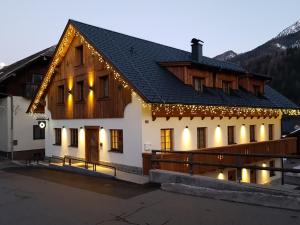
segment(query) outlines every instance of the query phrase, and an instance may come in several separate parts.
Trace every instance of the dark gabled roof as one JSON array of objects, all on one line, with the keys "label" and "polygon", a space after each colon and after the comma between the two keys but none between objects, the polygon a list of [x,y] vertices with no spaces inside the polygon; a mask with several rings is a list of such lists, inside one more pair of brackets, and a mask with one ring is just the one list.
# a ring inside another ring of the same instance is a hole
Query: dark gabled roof
[{"label": "dark gabled roof", "polygon": [[14,74],[14,73],[23,68],[27,65],[33,62],[41,57],[45,57],[49,58],[53,55],[56,45],[52,46],[39,52],[27,57],[5,67],[0,70],[0,83],[2,82]]},{"label": "dark gabled roof", "polygon": [[[180,80],[160,65],[159,62],[177,62],[184,61],[196,63],[191,60],[191,53],[189,52],[133,37],[104,29],[82,23],[76,21],[70,20],[77,30],[108,60],[118,69],[125,78],[138,92],[147,102],[154,103],[183,104],[194,104],[217,105],[255,107],[276,108],[297,108],[299,107],[268,86],[266,86],[266,92],[264,96],[258,97],[244,90],[236,90],[230,95],[226,95],[221,89],[213,88],[206,88],[205,92],[200,95],[190,86],[186,85]],[[237,72],[240,73],[247,73],[244,69],[234,64],[216,60],[207,57],[203,57],[201,62],[196,62],[204,65]]]}]

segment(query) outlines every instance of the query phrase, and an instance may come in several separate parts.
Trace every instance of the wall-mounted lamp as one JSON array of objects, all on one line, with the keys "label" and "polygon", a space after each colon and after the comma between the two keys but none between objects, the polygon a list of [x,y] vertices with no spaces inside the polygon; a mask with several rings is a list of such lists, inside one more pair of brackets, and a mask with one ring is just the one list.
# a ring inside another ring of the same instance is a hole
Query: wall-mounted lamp
[{"label": "wall-mounted lamp", "polygon": [[242,126],[245,126],[245,124],[242,124]]},{"label": "wall-mounted lamp", "polygon": [[217,125],[217,127],[220,127],[220,125]]},{"label": "wall-mounted lamp", "polygon": [[83,129],[83,127],[80,127],[80,129]]},{"label": "wall-mounted lamp", "polygon": [[101,125],[100,129],[103,130],[103,127]]},{"label": "wall-mounted lamp", "polygon": [[187,124],[185,128],[188,128]]},{"label": "wall-mounted lamp", "polygon": [[264,125],[264,123],[261,124]]},{"label": "wall-mounted lamp", "polygon": [[89,86],[89,90],[92,91],[93,91],[93,87],[91,86]]},{"label": "wall-mounted lamp", "polygon": [[62,128],[65,128],[65,126],[62,126]]},{"label": "wall-mounted lamp", "polygon": [[70,88],[68,91],[68,94],[72,94],[72,90]]}]

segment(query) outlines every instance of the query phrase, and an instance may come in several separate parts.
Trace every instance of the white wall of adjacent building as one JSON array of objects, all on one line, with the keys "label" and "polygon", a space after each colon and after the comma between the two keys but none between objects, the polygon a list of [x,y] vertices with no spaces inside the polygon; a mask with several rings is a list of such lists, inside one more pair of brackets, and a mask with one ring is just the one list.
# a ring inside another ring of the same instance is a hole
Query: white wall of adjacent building
[{"label": "white wall of adjacent building", "polygon": [[[26,113],[28,107],[31,101],[19,96],[13,96],[13,114],[11,111],[11,101],[10,97],[7,97],[0,99],[0,106],[1,104],[0,113],[0,151],[11,152],[11,140],[15,140],[18,142],[14,146],[14,151],[22,151],[39,149],[43,149],[45,146],[44,140],[33,140],[33,125],[37,125],[37,119]],[[11,115],[13,115],[13,139],[11,139]]]}]

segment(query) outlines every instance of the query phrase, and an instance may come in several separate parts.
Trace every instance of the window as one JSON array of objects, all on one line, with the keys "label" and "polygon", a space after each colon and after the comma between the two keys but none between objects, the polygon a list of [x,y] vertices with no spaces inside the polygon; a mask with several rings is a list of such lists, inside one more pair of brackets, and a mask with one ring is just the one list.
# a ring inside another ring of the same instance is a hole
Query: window
[{"label": "window", "polygon": [[55,128],[55,145],[61,145],[61,128]]},{"label": "window", "polygon": [[75,56],[76,66],[84,65],[83,64],[83,45],[79,45],[81,46],[77,46],[75,49]]},{"label": "window", "polygon": [[260,86],[258,85],[253,85],[253,91],[256,96],[260,96],[261,95]]},{"label": "window", "polygon": [[228,145],[235,144],[235,139],[234,126],[228,126]]},{"label": "window", "polygon": [[45,129],[40,128],[39,125],[33,125],[33,138],[34,140],[41,139],[45,139]]},{"label": "window", "polygon": [[161,149],[164,150],[168,151],[172,150],[173,146],[173,129],[161,129]]},{"label": "window", "polygon": [[111,151],[122,152],[123,152],[123,130],[116,129],[112,129],[111,131],[110,129],[111,143]]},{"label": "window", "polygon": [[84,99],[84,81],[78,81],[76,84],[77,86],[76,90],[77,88],[76,94],[77,92],[77,100],[79,101],[83,101]]},{"label": "window", "polygon": [[78,147],[78,129],[72,128],[70,130],[70,146],[73,147]]},{"label": "window", "polygon": [[100,98],[110,97],[109,96],[109,84],[108,75],[104,76],[103,76],[99,78],[100,82],[100,96],[99,94]]},{"label": "window", "polygon": [[222,88],[224,93],[229,94],[230,94],[230,90],[232,86],[232,82],[228,81],[222,81]]},{"label": "window", "polygon": [[201,127],[197,128],[197,148],[199,149],[206,148],[206,135],[207,137],[206,132],[207,128],[205,127]]},{"label": "window", "polygon": [[193,82],[195,90],[199,93],[202,93],[203,91],[204,80],[203,78],[195,77],[194,76]]},{"label": "window", "polygon": [[[272,159],[269,163],[269,167],[274,168],[275,166],[275,161],[273,160]],[[269,175],[270,173],[270,177],[276,176],[275,175],[275,171],[270,171]]]},{"label": "window", "polygon": [[256,131],[256,126],[254,125],[250,125],[250,142],[256,142],[256,134],[255,129]]},{"label": "window", "polygon": [[64,85],[60,85],[59,87],[58,85],[58,103],[60,104],[64,104],[65,100]]},{"label": "window", "polygon": [[39,74],[33,74],[32,79],[32,83],[34,84],[38,84],[42,81],[43,77],[43,75]]},{"label": "window", "polygon": [[273,136],[274,132],[273,134],[274,130],[273,127],[274,129],[274,124],[269,124],[268,127],[269,140],[273,140],[274,138],[274,134]]}]

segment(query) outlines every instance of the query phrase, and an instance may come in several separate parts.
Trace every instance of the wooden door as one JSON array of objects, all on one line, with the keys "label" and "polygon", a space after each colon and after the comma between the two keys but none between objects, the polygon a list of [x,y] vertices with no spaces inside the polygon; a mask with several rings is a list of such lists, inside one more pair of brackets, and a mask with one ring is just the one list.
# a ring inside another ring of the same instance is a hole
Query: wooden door
[{"label": "wooden door", "polygon": [[250,169],[250,183],[256,183],[256,170],[254,169]]},{"label": "wooden door", "polygon": [[85,130],[85,147],[86,151],[85,152],[86,156],[86,160],[90,162],[96,162],[100,161],[99,156],[99,127],[86,127]]}]

